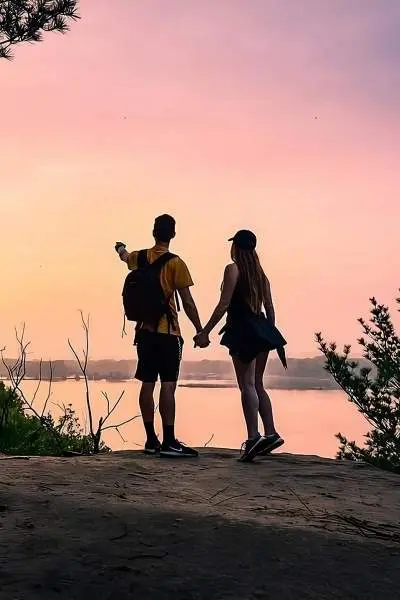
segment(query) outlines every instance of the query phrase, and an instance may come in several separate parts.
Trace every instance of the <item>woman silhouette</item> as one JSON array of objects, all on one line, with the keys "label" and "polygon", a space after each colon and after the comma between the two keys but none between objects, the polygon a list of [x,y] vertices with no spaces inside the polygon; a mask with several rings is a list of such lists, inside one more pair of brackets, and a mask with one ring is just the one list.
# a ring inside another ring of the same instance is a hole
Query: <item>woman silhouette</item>
[{"label": "woman silhouette", "polygon": [[[203,347],[209,345],[209,334],[227,312],[227,320],[222,332],[221,344],[228,348],[232,359],[241,396],[243,412],[247,428],[248,437],[242,446],[240,461],[251,461],[257,455],[264,455],[281,446],[284,442],[275,428],[270,398],[264,388],[263,378],[270,350],[276,349],[284,367],[287,368],[284,348],[286,341],[275,326],[275,314],[271,294],[270,284],[263,270],[256,252],[257,238],[250,230],[240,230],[228,241],[232,241],[231,255],[232,261],[225,269],[220,299],[206,326],[194,339],[196,345]],[[260,434],[258,428],[258,415],[260,415],[264,428],[264,435]]]}]

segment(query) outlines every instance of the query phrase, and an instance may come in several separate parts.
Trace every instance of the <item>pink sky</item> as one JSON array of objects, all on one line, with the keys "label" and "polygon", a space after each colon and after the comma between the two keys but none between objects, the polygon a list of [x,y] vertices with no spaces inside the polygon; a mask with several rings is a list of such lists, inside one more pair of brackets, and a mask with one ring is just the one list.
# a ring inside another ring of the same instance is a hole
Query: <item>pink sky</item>
[{"label": "pink sky", "polygon": [[[359,330],[356,318],[367,314],[369,295],[391,304],[399,286],[400,169],[396,168],[400,151],[400,77],[398,67],[400,48],[397,26],[400,16],[400,2],[388,0],[383,11],[379,2],[367,0],[251,0],[145,0],[81,0],[81,19],[66,36],[48,34],[42,44],[16,47],[14,62],[0,62],[1,127],[0,344],[14,354],[13,327],[25,320],[34,355],[45,359],[69,357],[66,339],[80,340],[78,308],[92,315],[92,357],[132,357],[129,338],[121,339],[121,289],[125,272],[113,249],[114,241],[123,239],[131,250],[150,245],[153,217],[164,211],[176,215],[178,232],[174,249],[186,260],[196,283],[194,291],[202,317],[206,320],[217,299],[222,272],[230,251],[226,239],[239,227],[253,228],[259,237],[261,258],[272,283],[278,322],[288,341],[288,352],[292,357],[317,354],[313,333],[319,329],[340,343],[355,341]],[[222,358],[226,356],[215,335],[213,348],[200,352],[191,348],[191,328],[182,316],[183,330],[187,340],[185,358]]]}]

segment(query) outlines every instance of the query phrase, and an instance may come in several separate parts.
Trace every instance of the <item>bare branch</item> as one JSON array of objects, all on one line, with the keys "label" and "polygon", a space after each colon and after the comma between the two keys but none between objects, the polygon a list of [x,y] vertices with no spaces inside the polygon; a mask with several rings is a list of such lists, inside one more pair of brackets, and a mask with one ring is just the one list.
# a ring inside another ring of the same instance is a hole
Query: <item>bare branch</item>
[{"label": "bare branch", "polygon": [[212,434],[208,441],[204,444],[204,447],[207,447],[211,442],[214,438],[214,434]]},{"label": "bare branch", "polygon": [[105,431],[109,429],[117,429],[141,417],[141,414],[138,414],[118,424],[114,425],[108,425],[107,427],[103,427],[103,431]]},{"label": "bare branch", "polygon": [[108,411],[106,415],[103,420],[103,426],[109,418],[113,413],[118,406],[121,400],[125,393],[124,389],[120,394],[114,405],[113,405],[111,409],[110,408],[110,402],[107,393],[103,392],[102,393],[103,395],[106,399],[107,403]]},{"label": "bare branch", "polygon": [[50,371],[49,378],[48,393],[42,409],[42,416],[43,416],[45,412],[50,398],[52,393],[53,373],[53,366],[52,361],[49,361],[49,369]]},{"label": "bare branch", "polygon": [[80,310],[81,321],[85,336],[85,347],[83,350],[83,360],[81,360],[77,352],[68,337],[68,344],[76,359],[84,379],[85,385],[85,393],[89,422],[89,432],[93,439],[95,436],[93,425],[93,419],[91,405],[89,384],[87,370],[89,351],[89,342],[90,320],[90,316],[89,314],[86,321],[85,319],[82,310]]},{"label": "bare branch", "polygon": [[[36,397],[39,391],[42,381],[42,359],[40,359],[39,364],[39,377],[36,388],[33,394],[32,401],[31,400],[32,405],[33,405],[36,399]],[[43,409],[42,414],[43,416],[44,411]]]},{"label": "bare branch", "polygon": [[[2,362],[7,371],[13,392],[16,393],[21,400],[25,409],[30,411],[48,431],[52,432],[57,443],[60,444],[60,440],[55,430],[48,423],[44,417],[44,409],[41,415],[35,408],[33,404],[39,388],[41,379],[41,368],[42,360],[39,364],[39,383],[34,393],[33,400],[29,400],[20,386],[26,375],[26,365],[27,349],[31,342],[24,342],[25,330],[25,324],[23,324],[20,335],[15,327],[15,334],[19,349],[19,353],[18,357],[15,361],[14,365],[9,366],[4,357],[4,350],[1,350],[1,356]],[[52,379],[53,377],[51,366],[50,371],[49,393],[46,401],[46,405],[50,396]]]},{"label": "bare branch", "polygon": [[127,440],[123,438],[123,437],[118,427],[115,427],[116,430],[123,442],[126,443]]},{"label": "bare branch", "polygon": [[107,393],[103,391],[101,391],[101,393],[106,400],[107,404],[107,414],[110,414],[110,403],[109,398]]},{"label": "bare branch", "polygon": [[237,495],[236,495],[228,497],[229,498],[223,498],[214,503],[213,502],[213,506],[216,506],[234,499],[237,499],[246,495],[246,493],[242,493]]}]

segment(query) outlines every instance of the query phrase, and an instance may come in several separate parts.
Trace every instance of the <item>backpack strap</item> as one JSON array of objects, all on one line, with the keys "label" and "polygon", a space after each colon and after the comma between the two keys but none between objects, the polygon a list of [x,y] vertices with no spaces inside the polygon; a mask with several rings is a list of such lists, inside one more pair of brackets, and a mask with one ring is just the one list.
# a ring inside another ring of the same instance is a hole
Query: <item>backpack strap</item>
[{"label": "backpack strap", "polygon": [[[150,264],[150,267],[160,271],[169,261],[176,257],[176,255],[170,252],[165,252],[165,253],[158,257],[154,262]],[[147,256],[146,259],[147,261]]]},{"label": "backpack strap", "polygon": [[[161,271],[162,267],[170,261],[171,259],[176,258],[177,255],[174,254],[170,252],[166,252],[153,262],[150,266],[151,267],[156,266],[154,267],[158,269]],[[176,291],[172,293],[175,297],[175,300],[178,313],[180,310],[180,304],[179,297],[177,291]]]},{"label": "backpack strap", "polygon": [[[161,272],[162,267],[166,264],[172,259],[178,256],[170,252],[167,252],[163,254],[150,265],[150,267],[153,267]],[[175,301],[177,312],[181,311],[180,310],[180,304],[178,295],[176,291],[171,294],[171,296],[166,299],[166,307],[167,305],[166,315],[168,323],[168,332],[169,334],[173,323],[171,312],[169,305],[170,298],[175,295]]]},{"label": "backpack strap", "polygon": [[[156,270],[157,272],[161,272],[162,268],[171,260],[177,256],[177,255],[167,251],[157,258],[154,262],[150,263],[147,258],[147,250],[141,250],[138,254],[138,268],[150,268]],[[170,333],[170,329],[172,325],[172,318],[171,313],[169,307],[169,303],[170,297],[166,299],[166,315],[168,323],[168,333]],[[177,311],[180,311],[180,307],[178,295],[174,291],[176,301]]]},{"label": "backpack strap", "polygon": [[137,261],[137,265],[139,269],[145,268],[149,266],[149,262],[147,258],[147,250],[140,250],[138,253]]},{"label": "backpack strap", "polygon": [[180,303],[179,296],[177,291],[174,292],[175,296],[175,300],[177,309],[177,312],[180,312],[181,308]]}]

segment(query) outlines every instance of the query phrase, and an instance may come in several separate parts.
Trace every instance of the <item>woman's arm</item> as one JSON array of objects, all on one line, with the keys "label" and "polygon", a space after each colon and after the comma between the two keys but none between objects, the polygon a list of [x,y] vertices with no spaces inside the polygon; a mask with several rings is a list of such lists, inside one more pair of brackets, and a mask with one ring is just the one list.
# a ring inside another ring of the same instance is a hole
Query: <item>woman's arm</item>
[{"label": "woman's arm", "polygon": [[224,315],[229,307],[235,287],[236,286],[239,274],[238,267],[234,263],[229,265],[225,268],[223,281],[220,299],[210,318],[210,319],[201,333],[208,336]]},{"label": "woman's arm", "polygon": [[274,326],[275,324],[275,314],[273,302],[271,293],[271,289],[270,284],[268,279],[266,279],[265,294],[264,301],[263,301],[267,317],[271,322]]}]

